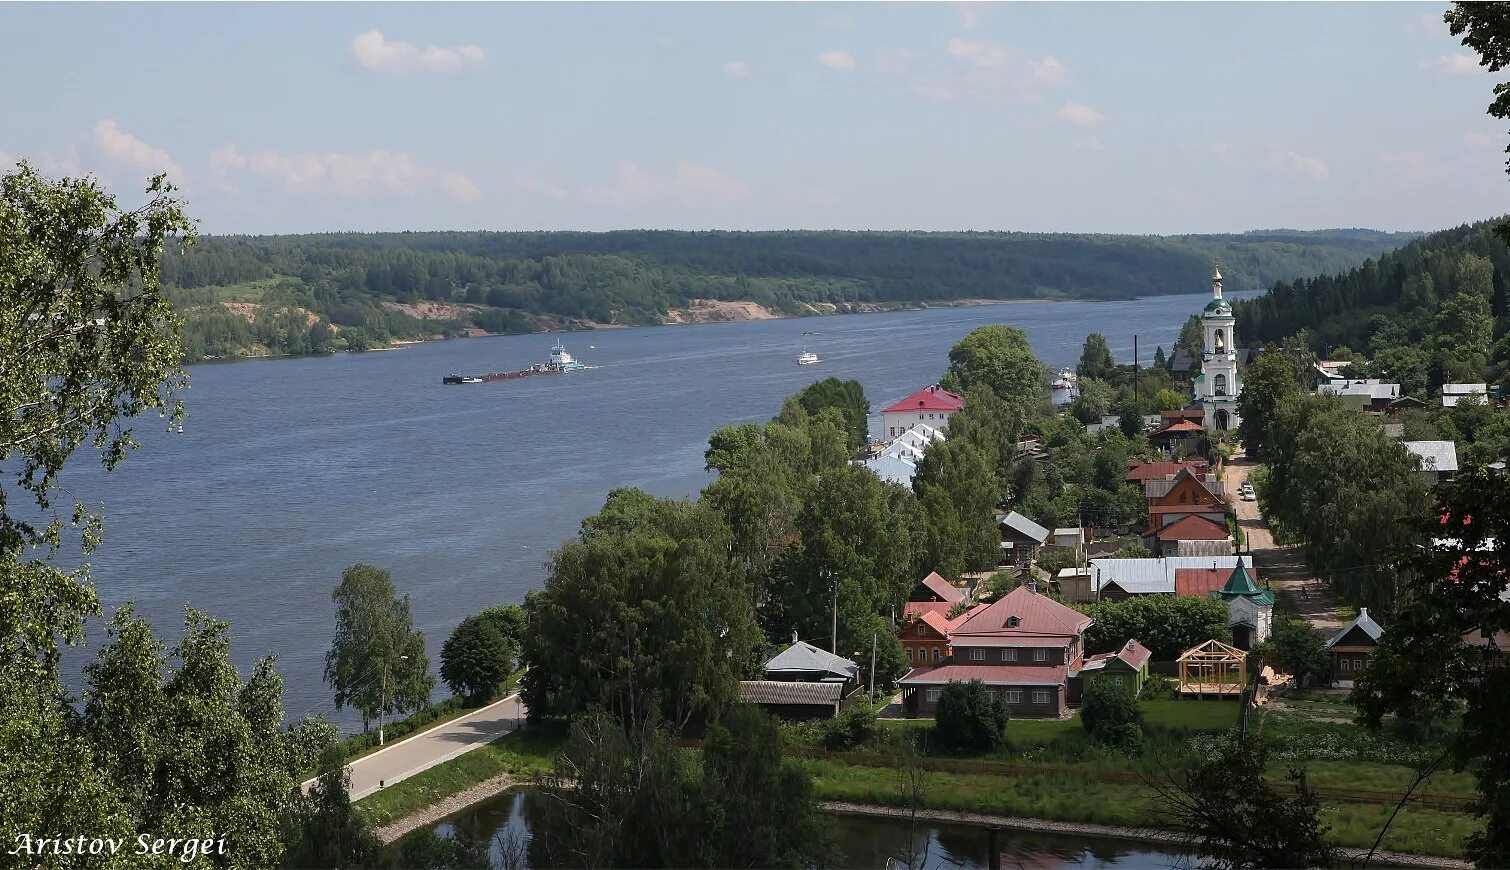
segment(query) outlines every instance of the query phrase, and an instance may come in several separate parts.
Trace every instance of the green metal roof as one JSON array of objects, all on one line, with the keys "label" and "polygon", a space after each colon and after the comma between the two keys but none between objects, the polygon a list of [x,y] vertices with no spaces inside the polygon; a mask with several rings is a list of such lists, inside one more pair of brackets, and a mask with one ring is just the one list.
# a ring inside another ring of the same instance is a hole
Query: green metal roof
[{"label": "green metal roof", "polygon": [[1217,316],[1226,316],[1231,314],[1231,305],[1224,299],[1218,298],[1214,298],[1205,306],[1204,311],[1205,314]]},{"label": "green metal roof", "polygon": [[1271,590],[1260,589],[1250,573],[1240,559],[1222,590],[1209,593],[1212,598],[1218,597],[1229,601],[1238,597],[1246,597],[1256,604],[1272,606],[1274,602],[1274,596]]}]

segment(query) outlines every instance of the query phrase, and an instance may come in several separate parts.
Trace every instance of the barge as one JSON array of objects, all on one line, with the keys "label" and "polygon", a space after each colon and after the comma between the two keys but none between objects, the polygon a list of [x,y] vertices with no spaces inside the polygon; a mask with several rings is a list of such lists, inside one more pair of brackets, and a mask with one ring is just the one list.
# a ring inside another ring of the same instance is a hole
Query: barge
[{"label": "barge", "polygon": [[526,369],[477,375],[450,374],[442,378],[442,384],[454,385],[480,383],[518,379],[540,375],[555,374],[597,368],[597,366],[583,364],[566,351],[559,339],[551,349],[548,359],[542,363],[537,363]]}]

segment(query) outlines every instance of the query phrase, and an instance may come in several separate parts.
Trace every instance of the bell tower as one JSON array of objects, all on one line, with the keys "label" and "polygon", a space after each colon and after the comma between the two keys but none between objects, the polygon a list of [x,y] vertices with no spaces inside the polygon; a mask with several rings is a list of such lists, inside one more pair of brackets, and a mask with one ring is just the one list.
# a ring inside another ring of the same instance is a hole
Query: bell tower
[{"label": "bell tower", "polygon": [[1241,390],[1241,376],[1238,370],[1238,356],[1234,333],[1235,319],[1230,304],[1223,298],[1223,277],[1218,266],[1214,264],[1212,279],[1212,299],[1204,308],[1201,316],[1204,338],[1201,373],[1195,382],[1195,397],[1203,406],[1205,426],[1210,429],[1225,430],[1236,428],[1239,423],[1236,402]]}]

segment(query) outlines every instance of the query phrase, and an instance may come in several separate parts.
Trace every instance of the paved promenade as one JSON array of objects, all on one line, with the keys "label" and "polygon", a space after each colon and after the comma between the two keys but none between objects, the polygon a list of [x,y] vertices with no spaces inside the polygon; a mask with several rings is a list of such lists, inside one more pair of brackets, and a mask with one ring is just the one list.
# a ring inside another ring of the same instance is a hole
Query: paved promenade
[{"label": "paved promenade", "polygon": [[[391,785],[488,743],[523,724],[525,711],[518,694],[510,696],[455,720],[394,742],[376,752],[353,761],[349,766],[351,800],[358,800],[387,785]],[[314,781],[303,783],[306,788]]]}]

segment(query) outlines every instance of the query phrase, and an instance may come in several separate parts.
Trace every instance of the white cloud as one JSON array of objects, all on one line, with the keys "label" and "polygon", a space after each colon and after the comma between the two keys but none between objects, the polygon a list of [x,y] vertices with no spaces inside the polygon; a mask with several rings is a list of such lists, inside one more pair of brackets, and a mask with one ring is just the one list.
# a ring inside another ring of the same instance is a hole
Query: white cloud
[{"label": "white cloud", "polygon": [[1318,180],[1324,179],[1329,176],[1330,170],[1326,163],[1319,159],[1300,154],[1293,150],[1285,149],[1272,153],[1269,158],[1271,164]]},{"label": "white cloud", "polygon": [[740,60],[728,61],[723,66],[723,73],[728,76],[732,77],[748,79],[752,77],[751,70],[746,62]]},{"label": "white cloud", "polygon": [[1470,53],[1455,53],[1448,55],[1442,55],[1430,61],[1423,61],[1418,64],[1419,68],[1425,70],[1435,70],[1444,74],[1465,76],[1481,74],[1485,69],[1480,66],[1478,57]]},{"label": "white cloud", "polygon": [[374,150],[364,155],[329,151],[286,154],[273,150],[242,154],[234,145],[225,145],[213,152],[210,159],[212,168],[219,174],[248,173],[277,181],[290,190],[359,198],[422,194],[435,189],[453,200],[470,201],[480,198],[481,193],[470,179],[458,172],[442,170],[416,163],[408,154]]},{"label": "white cloud", "polygon": [[529,173],[522,172],[515,175],[514,183],[522,189],[538,193],[553,199],[566,199],[569,195],[568,191],[559,185],[538,179]]},{"label": "white cloud", "polygon": [[817,61],[820,65],[832,69],[846,70],[853,69],[856,65],[856,61],[853,55],[846,51],[840,50],[831,50],[820,53],[817,57]]},{"label": "white cloud", "polygon": [[989,40],[969,40],[957,37],[951,39],[947,45],[947,51],[952,56],[980,67],[994,67],[1004,65],[1009,59],[1009,54],[1003,47]]},{"label": "white cloud", "polygon": [[476,45],[464,45],[449,47],[431,45],[422,50],[413,44],[399,41],[388,41],[380,31],[374,29],[358,35],[351,42],[349,50],[360,66],[368,71],[405,75],[418,71],[456,74],[481,65],[487,59],[484,51]]},{"label": "white cloud", "polygon": [[1437,183],[1453,174],[1453,168],[1442,161],[1417,151],[1399,151],[1380,154],[1380,160],[1390,171],[1394,180],[1405,182],[1409,185],[1421,185]]},{"label": "white cloud", "polygon": [[744,183],[715,168],[683,162],[677,164],[674,174],[668,177],[655,176],[630,161],[622,161],[616,166],[614,184],[604,187],[590,187],[582,191],[583,197],[591,201],[625,207],[651,202],[674,200],[689,204],[707,203],[726,204],[744,196],[748,189]]},{"label": "white cloud", "polygon": [[91,139],[95,147],[108,158],[146,171],[151,174],[166,172],[173,181],[182,183],[185,178],[183,170],[172,161],[165,150],[152,146],[124,130],[112,119],[104,119],[97,122],[92,130]]},{"label": "white cloud", "polygon": [[1047,89],[1067,84],[1070,77],[1063,63],[1051,55],[1033,56],[1014,51],[988,39],[969,39],[955,36],[944,46],[948,61],[910,78],[909,91],[920,98],[935,100],[972,100],[990,103],[1031,101],[1041,99]]},{"label": "white cloud", "polygon": [[1466,145],[1473,147],[1487,147],[1492,145],[1494,140],[1492,136],[1488,134],[1479,132],[1470,132],[1463,135],[1463,140]]},{"label": "white cloud", "polygon": [[1257,147],[1215,141],[1208,146],[1209,150],[1220,158],[1225,165],[1242,168],[1256,168],[1304,176],[1318,180],[1330,177],[1330,167],[1321,159],[1302,154],[1290,148],[1281,146]]},{"label": "white cloud", "polygon": [[955,10],[961,27],[967,30],[974,30],[980,23],[982,5],[974,2],[963,2],[957,4]]},{"label": "white cloud", "polygon": [[1092,107],[1076,102],[1066,102],[1059,112],[1060,118],[1070,123],[1082,126],[1093,126],[1106,122],[1106,117]]},{"label": "white cloud", "polygon": [[1427,13],[1417,15],[1412,18],[1407,26],[1407,30],[1418,35],[1427,36],[1448,36],[1448,29],[1440,13]]}]

